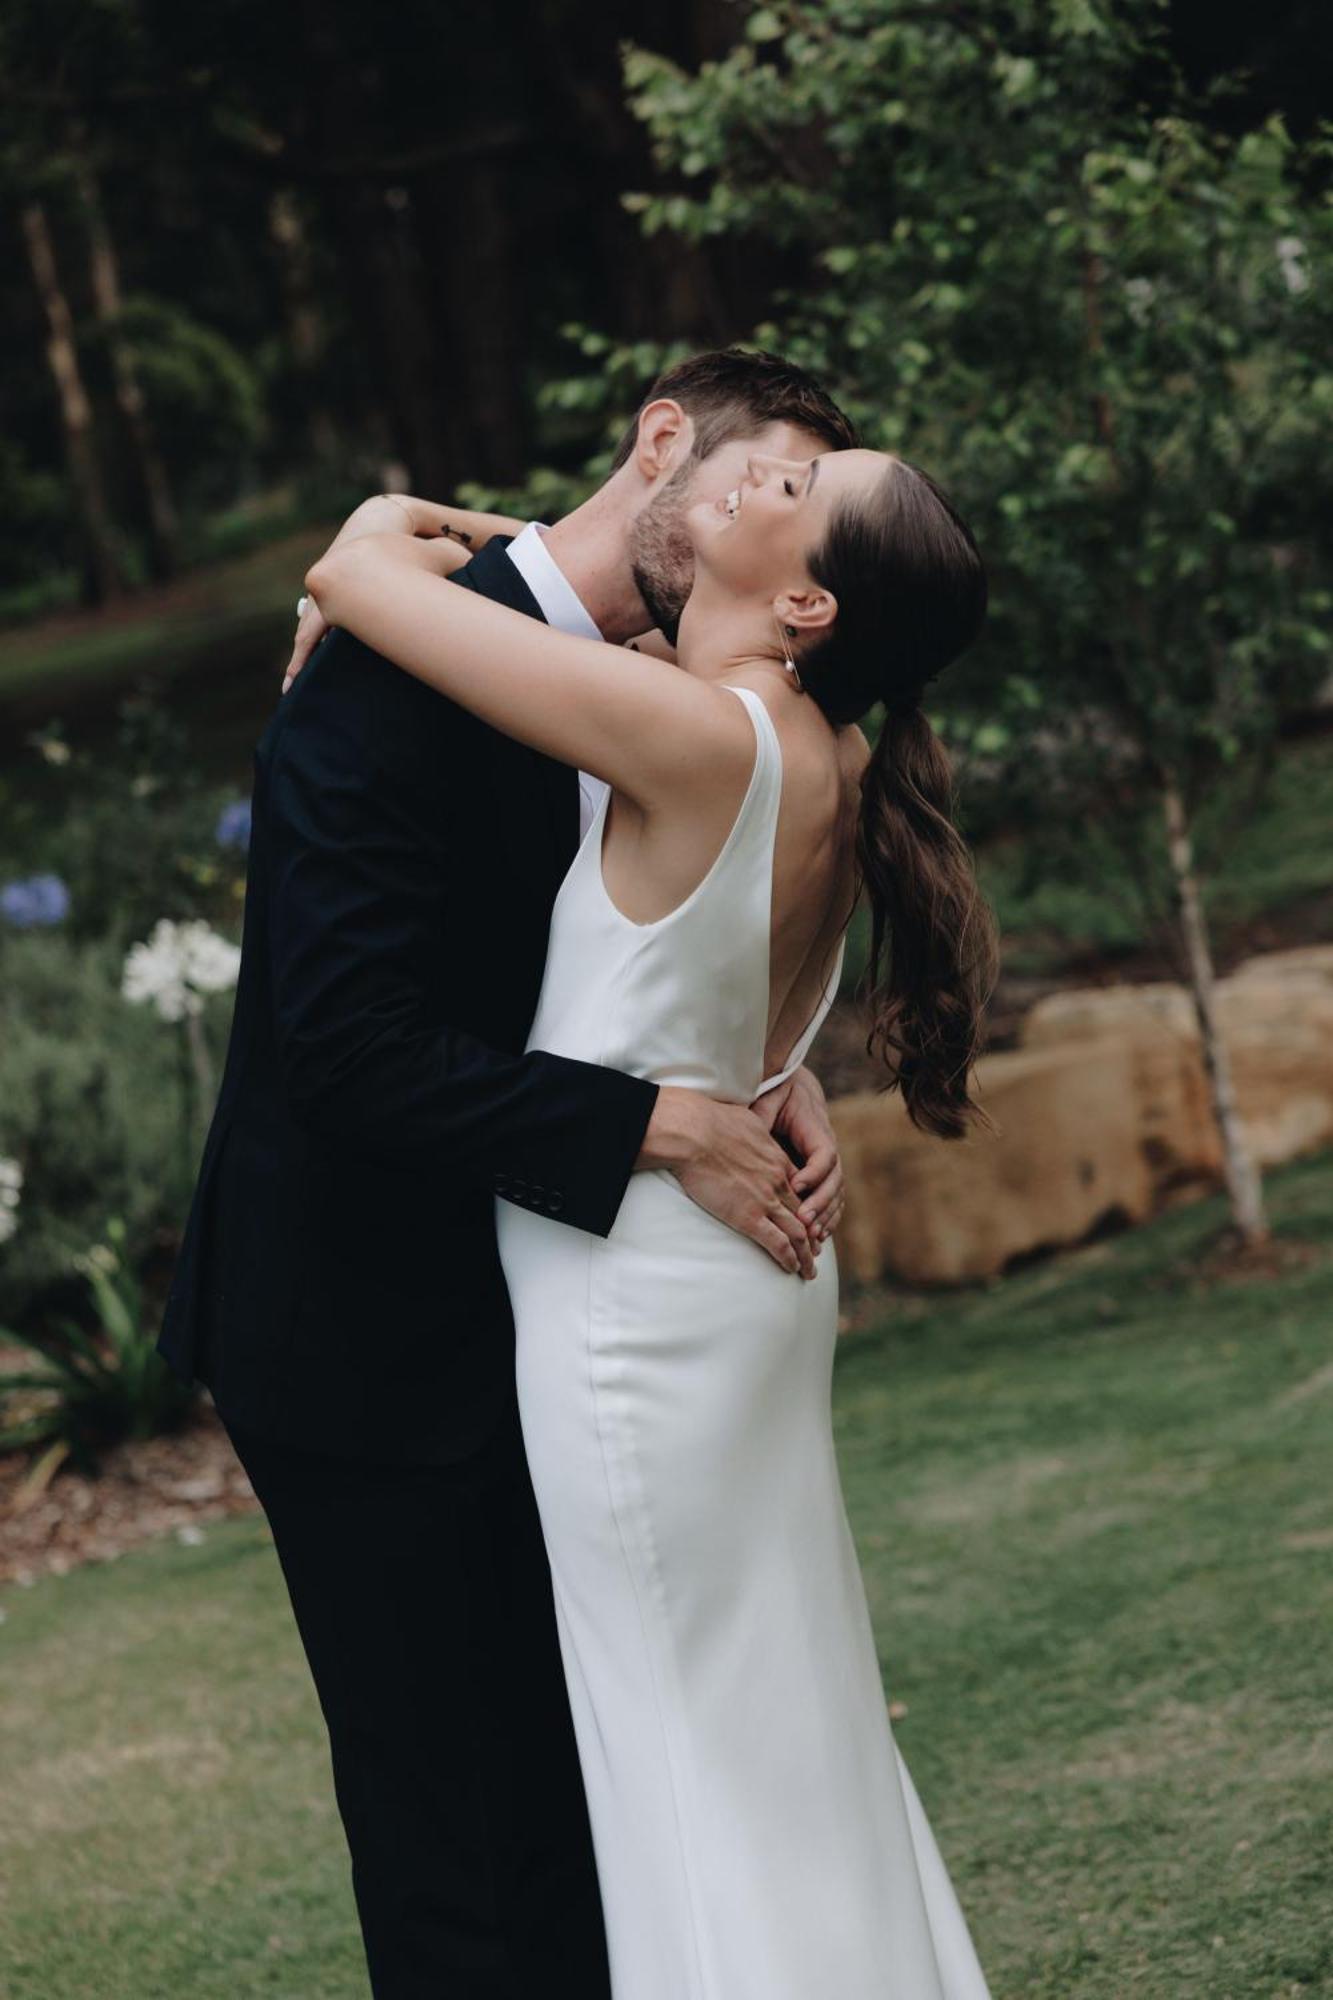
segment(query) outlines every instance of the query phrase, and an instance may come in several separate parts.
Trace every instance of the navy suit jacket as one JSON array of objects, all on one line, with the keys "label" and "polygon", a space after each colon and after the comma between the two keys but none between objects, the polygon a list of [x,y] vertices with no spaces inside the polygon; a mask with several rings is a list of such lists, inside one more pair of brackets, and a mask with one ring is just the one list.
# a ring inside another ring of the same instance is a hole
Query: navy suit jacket
[{"label": "navy suit jacket", "polygon": [[[256,1432],[337,1455],[440,1462],[464,1455],[485,1437],[513,1388],[513,1326],[493,1228],[496,1194],[598,1235],[610,1232],[651,1113],[657,1087],[637,1077],[524,1047],[540,990],[553,901],[578,841],[578,773],[502,735],[342,632],[331,633],[278,704],[256,751],[242,955],[226,1065],[157,1346],[178,1374],[207,1382],[222,1413]],[[496,537],[452,580],[540,618],[538,605]]]}]

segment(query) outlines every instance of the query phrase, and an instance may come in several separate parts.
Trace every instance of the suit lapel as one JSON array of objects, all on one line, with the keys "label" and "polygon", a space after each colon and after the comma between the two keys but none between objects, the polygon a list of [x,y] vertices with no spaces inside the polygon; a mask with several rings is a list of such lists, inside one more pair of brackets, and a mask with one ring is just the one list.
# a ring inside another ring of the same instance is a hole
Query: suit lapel
[{"label": "suit lapel", "polygon": [[[535,782],[539,787],[550,825],[557,882],[564,876],[577,848],[579,835],[579,785],[575,770],[532,749],[530,756]],[[513,562],[504,553],[512,537],[493,537],[464,567],[454,572],[452,580],[467,586],[489,598],[545,622],[539,604]]]}]

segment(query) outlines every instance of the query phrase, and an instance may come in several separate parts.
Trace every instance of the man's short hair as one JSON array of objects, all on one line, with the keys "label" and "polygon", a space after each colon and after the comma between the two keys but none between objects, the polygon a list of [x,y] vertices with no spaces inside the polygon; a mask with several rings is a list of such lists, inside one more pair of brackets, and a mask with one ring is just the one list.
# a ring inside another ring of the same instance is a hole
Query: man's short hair
[{"label": "man's short hair", "polygon": [[619,443],[610,469],[614,472],[627,462],[636,444],[639,415],[649,402],[665,398],[678,402],[695,424],[691,458],[702,461],[729,438],[755,435],[770,424],[785,422],[806,429],[834,449],[854,448],[860,443],[855,427],[809,371],[775,354],[761,350],[745,350],[735,345],[694,355],[668,369],[653,382]]}]

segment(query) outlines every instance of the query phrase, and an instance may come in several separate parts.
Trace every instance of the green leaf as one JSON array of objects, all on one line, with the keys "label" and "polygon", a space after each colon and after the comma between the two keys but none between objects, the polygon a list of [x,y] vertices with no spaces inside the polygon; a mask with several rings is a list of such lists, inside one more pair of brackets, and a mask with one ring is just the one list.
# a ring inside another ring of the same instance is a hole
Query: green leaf
[{"label": "green leaf", "polygon": [[785,32],[784,24],[776,12],[770,8],[761,8],[749,18],[746,24],[746,33],[750,41],[761,44],[779,40]]}]

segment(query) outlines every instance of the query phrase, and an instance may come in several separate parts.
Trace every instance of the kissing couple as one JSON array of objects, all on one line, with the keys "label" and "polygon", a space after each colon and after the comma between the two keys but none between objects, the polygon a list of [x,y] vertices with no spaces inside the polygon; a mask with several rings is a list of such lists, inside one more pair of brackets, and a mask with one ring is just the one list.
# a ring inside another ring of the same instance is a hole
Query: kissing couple
[{"label": "kissing couple", "polygon": [[[860,448],[850,422],[809,373],[773,355],[728,349],[690,358],[652,384],[600,490],[549,530],[394,494],[365,502],[314,566],[285,688],[257,748],[241,967],[227,1062],[158,1347],[179,1374],[205,1382],[267,1516],[324,1716],[373,1994],[382,2000],[981,2000],[988,1990],[946,1868],[891,1731],[863,1584],[840,1490],[830,1411],[843,1179],[820,1088],[802,1065],[838,990],[847,922],[864,896],[872,929],[869,1042],[919,1128],[958,1138],[978,1111],[968,1086],[994,966],[993,928],[951,811],[951,768],[919,697],[982,627],[987,578],[971,533],[935,480],[897,454]],[[856,722],[883,707],[873,750]]]}]

